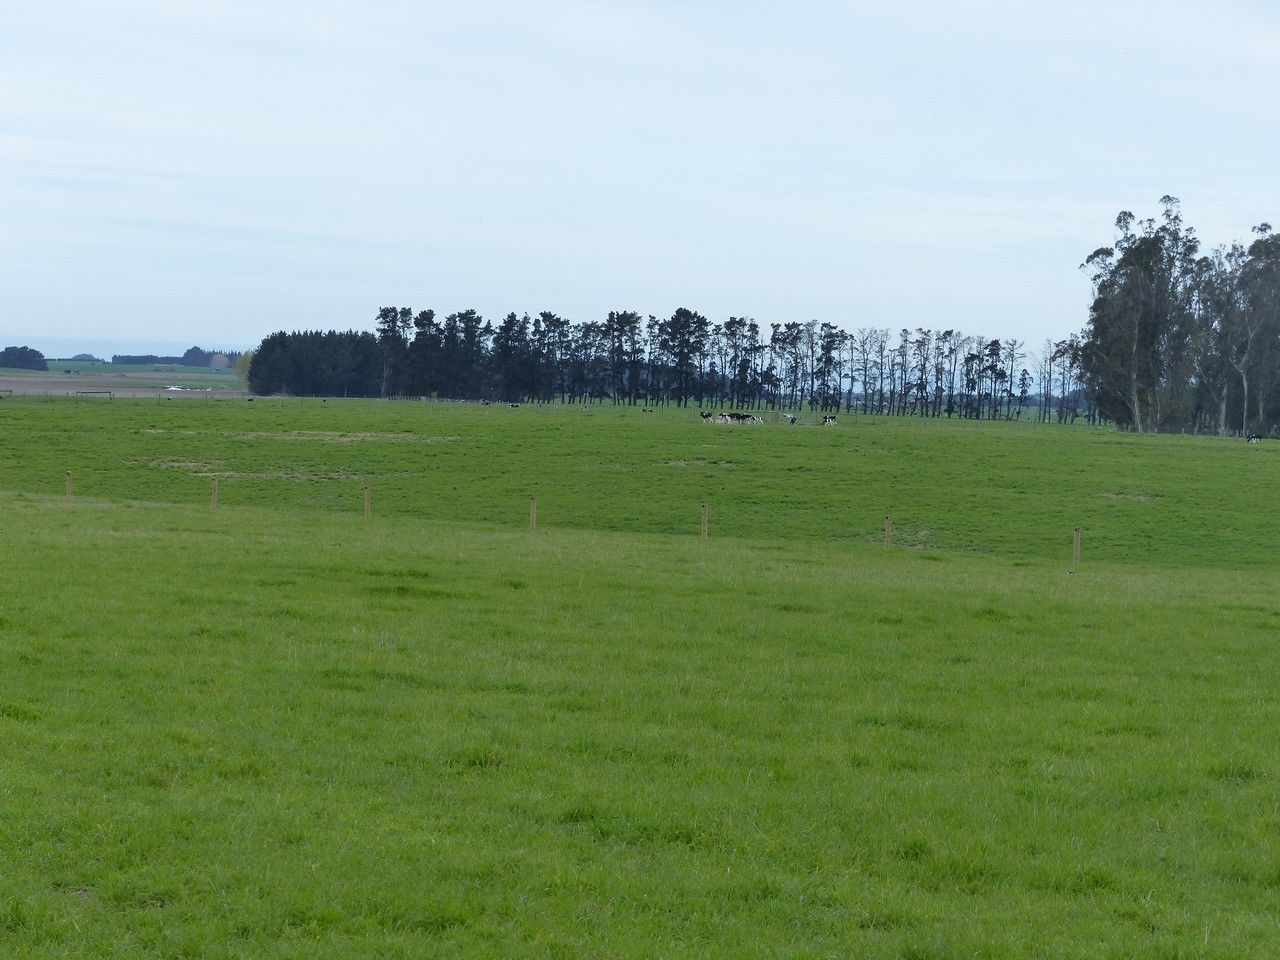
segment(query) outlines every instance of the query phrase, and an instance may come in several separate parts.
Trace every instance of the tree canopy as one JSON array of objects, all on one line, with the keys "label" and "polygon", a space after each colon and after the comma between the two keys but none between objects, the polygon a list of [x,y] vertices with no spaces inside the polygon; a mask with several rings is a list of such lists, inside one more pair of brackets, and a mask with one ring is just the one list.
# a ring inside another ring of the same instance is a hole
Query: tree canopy
[{"label": "tree canopy", "polygon": [[470,308],[441,317],[432,309],[385,306],[373,317],[374,332],[279,331],[263,341],[248,365],[248,385],[256,392],[384,397],[415,396],[469,400],[601,402],[824,410],[928,416],[1109,421],[1139,431],[1271,432],[1280,412],[1280,236],[1263,222],[1247,246],[1236,243],[1205,252],[1174,197],[1165,196],[1159,215],[1142,221],[1129,211],[1118,214],[1114,242],[1091,253],[1082,265],[1094,293],[1084,331],[1031,348],[1022,340],[965,334],[951,327],[904,329],[862,327],[852,330],[816,320],[763,324],[746,315],[716,321],[686,306],[663,318],[620,308],[595,321],[573,322],[552,312],[509,314],[494,322]]},{"label": "tree canopy", "polygon": [[9,346],[0,350],[0,368],[23,369],[29,370],[44,371],[48,370],[47,362],[43,354],[39,351],[27,346]]},{"label": "tree canopy", "polygon": [[731,317],[721,324],[685,307],[662,319],[629,310],[611,310],[603,320],[574,323],[551,312],[505,316],[495,324],[469,309],[438,318],[434,310],[385,307],[374,318],[376,332],[276,332],[262,342],[249,365],[248,384],[254,392],[360,396],[430,396],[466,400],[599,402],[781,408],[959,417],[1090,416],[1077,384],[1078,341],[1046,344],[1040,359],[1034,359],[1021,341],[969,336],[954,330],[901,330],[862,328],[852,332],[818,321],[772,324],[766,329],[750,317]]},{"label": "tree canopy", "polygon": [[1165,196],[1160,216],[1140,221],[1127,210],[1116,218],[1117,238],[1113,245],[1094,251],[1082,266],[1092,281],[1094,295],[1080,349],[1081,374],[1088,393],[1103,417],[1139,431],[1186,430],[1269,432],[1280,413],[1280,379],[1275,374],[1280,355],[1280,239],[1265,222],[1254,228],[1254,240],[1246,247],[1236,243],[1202,254],[1196,232],[1183,222],[1177,199]]}]

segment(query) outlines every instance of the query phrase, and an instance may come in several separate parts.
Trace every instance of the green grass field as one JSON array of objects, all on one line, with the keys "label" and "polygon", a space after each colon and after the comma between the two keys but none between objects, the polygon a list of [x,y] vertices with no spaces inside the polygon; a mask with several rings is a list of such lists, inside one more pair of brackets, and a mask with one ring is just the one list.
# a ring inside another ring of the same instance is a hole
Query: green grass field
[{"label": "green grass field", "polygon": [[[687,413],[353,402],[9,401],[0,404],[0,743],[0,954],[18,957],[1272,957],[1280,937],[1280,677],[1279,520],[1270,508],[1280,454],[1272,445],[1048,427],[845,418],[837,428],[706,426]],[[1084,563],[1070,569],[1071,527],[1084,529]],[[697,538],[699,503],[711,506],[711,539]],[[881,547],[884,514],[894,514],[895,548]],[[539,496],[539,529],[527,529],[529,495]],[[361,519],[363,485],[372,486],[374,519]],[[219,477],[220,510],[209,510],[210,477]],[[65,470],[75,471],[75,499],[63,501]]]}]

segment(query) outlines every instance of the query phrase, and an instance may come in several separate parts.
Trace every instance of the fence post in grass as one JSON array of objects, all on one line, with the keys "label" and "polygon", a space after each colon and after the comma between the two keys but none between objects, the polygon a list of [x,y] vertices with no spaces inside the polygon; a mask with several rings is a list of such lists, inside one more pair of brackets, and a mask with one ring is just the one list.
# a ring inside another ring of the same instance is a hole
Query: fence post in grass
[{"label": "fence post in grass", "polygon": [[1073,546],[1073,564],[1079,565],[1081,558],[1081,531],[1078,527],[1074,529]]},{"label": "fence post in grass", "polygon": [[66,473],[65,490],[65,498],[67,502],[70,502],[72,498],[73,486],[73,480],[72,471],[68,470]]},{"label": "fence post in grass", "polygon": [[884,527],[884,547],[887,548],[891,547],[892,543],[893,522],[891,516],[886,515]]},{"label": "fence post in grass", "polygon": [[701,506],[700,517],[700,533],[702,538],[707,538],[709,533],[709,506],[704,502]]},{"label": "fence post in grass", "polygon": [[363,491],[363,496],[364,510],[363,515],[366,520],[371,518],[371,492],[370,487],[366,485]]},{"label": "fence post in grass", "polygon": [[531,496],[530,499],[529,526],[531,530],[536,529],[537,519],[537,500],[536,496]]},{"label": "fence post in grass", "polygon": [[211,483],[211,510],[216,512],[218,508],[218,481],[217,477],[213,477]]}]

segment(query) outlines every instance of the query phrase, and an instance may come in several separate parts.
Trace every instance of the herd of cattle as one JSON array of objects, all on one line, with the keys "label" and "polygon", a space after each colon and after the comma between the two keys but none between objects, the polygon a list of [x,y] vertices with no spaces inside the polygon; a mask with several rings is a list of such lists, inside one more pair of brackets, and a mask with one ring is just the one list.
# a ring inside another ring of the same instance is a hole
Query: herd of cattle
[{"label": "herd of cattle", "polygon": [[[754,424],[763,425],[765,421],[761,416],[740,412],[717,412],[703,410],[699,412],[702,422],[713,422],[725,424]],[[823,426],[837,426],[837,417],[833,415],[824,415],[821,422]],[[1263,436],[1257,433],[1247,433],[1246,443],[1261,443]],[[794,426],[799,421],[796,414],[780,414],[782,419]],[[482,398],[479,402],[481,406],[489,406],[491,401]],[[518,408],[522,405],[517,402],[509,402],[509,407]],[[642,413],[654,413],[651,409],[645,408]]]},{"label": "herd of cattle", "polygon": [[[726,424],[762,424],[766,421],[758,415],[738,412],[725,412],[717,413],[710,411],[700,411],[700,416],[703,422],[714,422]],[[832,415],[823,415],[822,426],[837,426],[837,418]],[[781,414],[782,418],[792,425],[796,425],[798,421],[798,416],[790,414]]]}]

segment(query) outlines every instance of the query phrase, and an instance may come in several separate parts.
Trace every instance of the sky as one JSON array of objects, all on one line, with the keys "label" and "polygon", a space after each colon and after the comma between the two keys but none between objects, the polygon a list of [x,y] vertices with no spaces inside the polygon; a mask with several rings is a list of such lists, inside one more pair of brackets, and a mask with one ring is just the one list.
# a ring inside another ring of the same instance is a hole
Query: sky
[{"label": "sky", "polygon": [[1090,291],[1078,264],[1113,239],[1117,211],[1153,216],[1164,193],[1181,198],[1184,216],[1209,246],[1247,237],[1254,223],[1280,220],[1280,8],[1264,2],[744,2],[241,2],[0,0],[0,340],[68,352],[252,346],[275,329],[371,328],[379,306],[558,314],[583,322],[620,308],[661,315],[686,305],[717,321],[744,314],[766,324],[815,319],[847,327],[937,327],[1040,343],[1083,327]]}]

